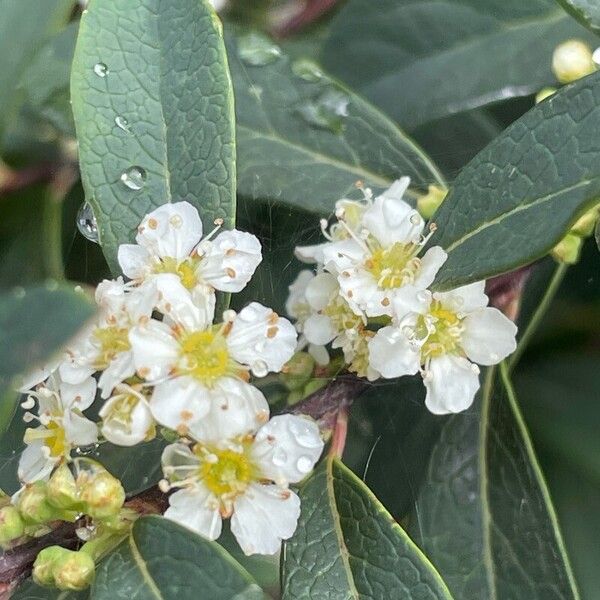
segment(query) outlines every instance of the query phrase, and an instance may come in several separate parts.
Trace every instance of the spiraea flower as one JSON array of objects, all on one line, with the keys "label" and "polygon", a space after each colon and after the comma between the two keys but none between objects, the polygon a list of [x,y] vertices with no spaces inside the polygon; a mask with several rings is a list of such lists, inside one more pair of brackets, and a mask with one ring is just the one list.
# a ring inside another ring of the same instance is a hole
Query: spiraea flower
[{"label": "spiraea flower", "polygon": [[240,292],[250,279],[262,258],[260,243],[254,235],[236,230],[226,231],[216,234],[222,222],[217,222],[215,229],[203,238],[202,222],[195,207],[185,201],[172,204],[165,204],[148,214],[139,225],[135,244],[124,244],[119,247],[118,255],[119,263],[125,276],[139,283],[148,281],[165,273],[176,274],[188,291],[200,286],[205,290],[214,289],[226,292]]},{"label": "spiraea flower", "polygon": [[28,428],[25,433],[24,440],[27,445],[20,457],[18,472],[19,479],[24,483],[29,483],[47,478],[58,463],[62,460],[69,459],[72,451],[75,447],[91,445],[97,441],[98,433],[97,426],[81,413],[95,401],[96,381],[90,377],[75,385],[61,381],[57,374],[53,374],[45,384],[30,392],[27,399],[23,404],[24,408],[33,409],[37,401],[37,414],[26,412],[23,417],[28,422],[39,421],[39,426],[35,428]]},{"label": "spiraea flower", "polygon": [[370,365],[385,378],[413,375],[421,371],[427,392],[425,402],[430,411],[436,414],[460,412],[470,406],[480,385],[478,364],[487,366],[497,364],[515,350],[517,327],[498,309],[487,306],[488,299],[484,292],[484,282],[479,282],[441,293],[419,290],[413,287],[407,288],[407,294],[394,299],[393,307],[395,313],[392,325],[384,327],[377,332],[369,343]]},{"label": "spiraea flower", "polygon": [[232,409],[231,414],[246,414],[254,425],[256,417],[263,418],[267,403],[261,392],[247,383],[251,374],[261,378],[270,371],[278,372],[294,353],[297,339],[295,330],[290,322],[258,303],[251,303],[237,314],[228,310],[223,323],[213,324],[214,308],[214,296],[189,293],[177,277],[172,275],[163,277],[160,291],[166,315],[165,321],[150,319],[133,328],[130,333],[134,362],[139,376],[154,386],[150,406],[156,421],[183,434],[194,432],[213,405]]},{"label": "spiraea flower", "polygon": [[[162,483],[165,489],[180,488],[169,497],[170,508],[166,511],[165,516],[212,540],[220,536],[223,518],[231,518],[231,529],[245,554],[274,554],[279,550],[281,541],[292,536],[296,528],[300,510],[300,499],[288,486],[302,480],[312,469],[322,452],[323,445],[317,424],[310,419],[292,415],[281,415],[273,418],[256,430],[240,428],[236,431],[228,425],[229,437],[222,437],[222,429],[217,423],[206,432],[210,435],[195,437],[191,444],[177,443],[166,447],[162,459],[164,474],[168,481]],[[223,415],[216,414],[217,420],[223,420]]]},{"label": "spiraea flower", "polygon": [[59,369],[63,381],[76,385],[83,381],[96,372],[101,371],[98,383],[103,398],[108,398],[116,386],[135,374],[135,370],[129,337],[129,330],[139,322],[149,318],[156,304],[156,290],[150,287],[136,288],[123,282],[122,277],[114,281],[107,280],[98,285],[96,292],[96,301],[100,309],[98,321],[84,331],[67,351],[65,360],[61,363]]}]

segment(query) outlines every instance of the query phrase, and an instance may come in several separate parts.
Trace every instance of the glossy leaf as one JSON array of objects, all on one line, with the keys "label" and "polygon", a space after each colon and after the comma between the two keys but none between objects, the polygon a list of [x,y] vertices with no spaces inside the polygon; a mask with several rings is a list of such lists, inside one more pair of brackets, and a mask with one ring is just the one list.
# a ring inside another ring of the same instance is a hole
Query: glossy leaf
[{"label": "glossy leaf", "polygon": [[558,0],[559,3],[571,14],[587,27],[597,33],[600,33],[600,6],[596,0]]},{"label": "glossy leaf", "polygon": [[504,366],[502,366],[502,379],[494,386],[494,372],[488,372],[485,388],[473,409],[449,418],[431,458],[427,482],[423,487],[417,504],[413,532],[424,551],[436,566],[456,598],[531,600],[572,600],[578,597],[552,504]]},{"label": "glossy leaf", "polygon": [[562,238],[573,223],[595,203],[600,193],[600,140],[595,132],[600,128],[600,73],[596,73],[566,87],[531,110],[515,122],[481,152],[461,171],[445,201],[432,219],[439,228],[430,243],[444,247],[449,255],[436,280],[437,289],[445,289],[490,277],[529,263],[545,254]]},{"label": "glossy leaf", "polygon": [[208,541],[175,523],[160,517],[143,517],[134,524],[130,537],[103,561],[97,571],[91,594],[94,600],[148,600],[154,598],[168,600],[196,600],[200,595],[213,600],[259,600],[267,598],[249,575],[217,543]]},{"label": "glossy leaf", "polygon": [[[426,188],[429,183],[444,183],[438,170],[421,149],[385,116],[367,102],[331,78],[317,65],[302,59],[294,62],[269,41],[254,34],[244,34],[237,42],[231,35],[227,42],[236,98],[239,195],[253,199],[271,200],[320,213],[330,212],[335,201],[354,190],[358,179],[375,188],[385,188],[402,175],[410,175],[415,186]],[[270,60],[263,62],[247,58],[238,48],[245,50],[252,40],[273,49]]]},{"label": "glossy leaf", "polygon": [[118,244],[132,240],[136,228],[144,215],[163,203],[187,200],[199,209],[206,229],[211,229],[214,218],[224,218],[226,227],[233,225],[235,201],[235,158],[233,96],[219,22],[207,0],[182,0],[177,2],[114,0],[107,2],[92,0],[82,18],[73,67],[71,92],[80,152],[80,163],[85,192],[94,209],[99,226],[100,240],[111,268],[117,273],[116,255]]},{"label": "glossy leaf", "polygon": [[353,598],[426,599],[451,599],[450,595],[443,581],[425,557],[364,484],[348,469],[339,462],[327,459],[300,488],[302,504],[298,530],[286,544],[283,565],[283,599],[288,600],[303,598],[336,600]]},{"label": "glossy leaf", "polygon": [[507,0],[500,2],[493,0],[382,0],[375,5],[368,0],[350,0],[337,14],[330,26],[330,37],[323,50],[324,65],[333,73],[358,90],[404,126],[411,129],[422,123],[508,98],[533,94],[544,86],[557,84],[551,69],[552,51],[559,43],[575,37],[593,41],[594,37],[555,4],[554,0]]},{"label": "glossy leaf", "polygon": [[25,0],[1,0],[0,5],[0,56],[2,56],[2,69],[0,69],[0,138],[18,109],[21,98],[16,89],[22,74],[46,40],[48,36],[56,32],[66,24],[74,4],[74,0]]},{"label": "glossy leaf", "polygon": [[81,592],[61,591],[55,589],[42,587],[35,584],[31,578],[28,578],[16,589],[10,597],[13,600],[88,600],[90,597],[89,589]]}]

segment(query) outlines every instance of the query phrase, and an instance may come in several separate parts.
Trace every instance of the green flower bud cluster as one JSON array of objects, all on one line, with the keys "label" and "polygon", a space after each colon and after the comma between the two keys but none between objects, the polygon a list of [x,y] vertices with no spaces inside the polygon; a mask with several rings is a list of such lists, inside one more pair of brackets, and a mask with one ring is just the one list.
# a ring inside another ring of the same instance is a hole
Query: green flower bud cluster
[{"label": "green flower bud cluster", "polygon": [[420,196],[417,201],[417,210],[423,218],[427,220],[432,217],[444,200],[448,192],[446,188],[436,185],[429,185],[427,194]]},{"label": "green flower bud cluster", "polygon": [[341,370],[343,361],[340,359],[333,359],[327,366],[323,367],[317,365],[311,355],[306,352],[297,352],[285,366],[280,377],[282,382],[289,392],[287,396],[287,404],[292,405],[300,401],[325,386],[335,374]]},{"label": "green flower bud cluster", "polygon": [[584,240],[591,235],[598,220],[600,213],[600,203],[584,214],[571,228],[567,234],[553,249],[551,253],[557,262],[567,264],[574,264],[578,262]]},{"label": "green flower bud cluster", "polygon": [[88,587],[94,578],[95,572],[95,561],[85,550],[74,551],[58,546],[50,546],[41,551],[36,558],[33,569],[33,579],[40,585],[47,587],[54,587],[66,591],[79,591]]}]

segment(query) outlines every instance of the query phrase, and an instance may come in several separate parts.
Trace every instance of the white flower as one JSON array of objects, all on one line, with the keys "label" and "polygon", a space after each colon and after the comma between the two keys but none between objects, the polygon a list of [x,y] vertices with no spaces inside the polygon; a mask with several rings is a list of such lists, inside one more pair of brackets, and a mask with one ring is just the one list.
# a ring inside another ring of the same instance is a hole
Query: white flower
[{"label": "white flower", "polygon": [[155,429],[153,417],[146,397],[138,391],[130,386],[123,384],[116,386],[116,393],[103,406],[99,413],[102,420],[101,432],[104,438],[116,445],[125,446],[132,446],[153,437]]},{"label": "white flower", "polygon": [[165,204],[148,214],[141,222],[136,239],[137,244],[124,244],[119,247],[118,254],[119,263],[125,275],[135,281],[147,281],[162,273],[175,273],[187,289],[192,290],[198,286],[208,287],[227,292],[239,292],[245,287],[262,258],[260,243],[254,235],[236,230],[225,231],[213,238],[220,225],[204,239],[202,224],[197,210],[186,201],[173,204]]},{"label": "white flower", "polygon": [[515,350],[517,327],[496,308],[487,307],[488,299],[484,292],[484,282],[479,282],[442,293],[424,291],[408,286],[403,296],[395,299],[394,306],[395,313],[394,324],[380,329],[369,343],[370,361],[372,367],[384,377],[389,378],[416,374],[421,368],[427,392],[425,402],[431,413],[440,414],[460,412],[470,406],[479,387],[479,369],[475,363],[488,366],[498,363]]},{"label": "white flower", "polygon": [[408,285],[423,289],[427,288],[433,281],[437,272],[448,256],[440,247],[431,247],[421,258],[419,255],[429,236],[423,237],[424,222],[419,213],[400,198],[409,184],[408,178],[401,178],[386,192],[375,199],[372,206],[367,209],[361,220],[362,229],[347,240],[330,244],[323,252],[326,269],[337,275],[341,294],[356,313],[374,317],[392,314],[392,303],[396,297],[402,295],[404,287]]},{"label": "white flower", "polygon": [[65,360],[58,366],[63,381],[76,385],[97,371],[101,371],[98,386],[102,391],[102,398],[108,398],[115,386],[134,375],[135,371],[129,338],[129,332],[132,326],[150,317],[157,302],[157,292],[153,286],[145,286],[141,288],[134,288],[124,283],[122,277],[114,281],[106,280],[99,284],[96,291],[96,301],[100,308],[100,315],[97,322],[91,327],[86,329],[67,350]]},{"label": "white flower", "polygon": [[192,447],[179,443],[167,447],[163,454],[163,469],[171,488],[181,488],[169,497],[170,508],[165,512],[165,516],[212,540],[219,538],[223,518],[231,517],[231,529],[245,554],[273,554],[279,551],[281,540],[290,538],[295,531],[300,510],[300,501],[297,495],[287,488],[289,484],[299,482],[312,470],[322,451],[323,445],[317,424],[310,419],[293,415],[276,416],[256,431],[231,430],[231,437],[211,440],[198,439]]},{"label": "white flower", "polygon": [[89,407],[94,401],[97,384],[93,378],[88,378],[77,385],[73,385],[63,382],[55,375],[50,378],[46,384],[31,392],[24,405],[32,408],[36,399],[38,403],[38,415],[26,412],[23,418],[28,422],[38,420],[41,425],[34,429],[28,428],[25,433],[24,440],[27,445],[20,458],[18,469],[19,479],[24,483],[30,483],[34,481],[47,478],[60,460],[69,459],[72,448],[84,446],[97,442],[97,426],[82,415],[82,411]]},{"label": "white flower", "polygon": [[278,372],[293,354],[296,346],[296,332],[290,322],[258,303],[251,303],[236,315],[233,311],[228,311],[226,322],[213,326],[214,300],[200,293],[198,298],[187,291],[175,275],[165,275],[162,279],[161,293],[166,315],[166,322],[150,319],[133,328],[130,333],[134,363],[139,376],[156,385],[150,403],[152,412],[157,421],[182,433],[193,432],[213,406],[227,406],[232,412],[240,412],[261,419],[267,403],[260,392],[247,383],[251,372],[260,378],[270,371]]}]

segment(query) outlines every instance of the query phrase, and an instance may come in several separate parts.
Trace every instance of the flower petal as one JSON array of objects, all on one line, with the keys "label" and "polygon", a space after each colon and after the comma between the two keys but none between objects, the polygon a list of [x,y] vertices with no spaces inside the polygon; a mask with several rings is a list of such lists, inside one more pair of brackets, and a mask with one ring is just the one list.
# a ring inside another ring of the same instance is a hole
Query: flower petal
[{"label": "flower petal", "polygon": [[336,275],[345,269],[354,267],[354,266],[363,262],[367,254],[365,247],[361,245],[354,239],[346,239],[342,241],[325,244],[323,250],[323,264],[328,271]]},{"label": "flower petal", "polygon": [[300,511],[300,501],[297,495],[291,491],[275,485],[269,485],[251,484],[245,493],[234,501],[234,511],[231,521],[231,530],[246,555],[257,554],[264,554],[269,555],[277,553],[280,549],[282,540],[290,538],[296,529]]},{"label": "flower petal", "polygon": [[312,271],[305,269],[299,272],[293,283],[288,286],[289,294],[286,303],[286,313],[291,317],[295,319],[300,319],[304,317],[307,310],[309,310],[306,297],[306,288],[315,276]]},{"label": "flower petal", "polygon": [[145,323],[141,324],[131,329],[129,335],[135,368],[140,376],[149,381],[155,381],[167,377],[179,358],[179,346],[173,335],[170,327],[164,323],[152,319]]},{"label": "flower petal", "polygon": [[274,417],[257,432],[251,451],[254,461],[260,468],[262,474],[280,484],[297,483],[308,475],[321,455],[324,446],[317,423],[308,417],[287,414]]},{"label": "flower petal", "polygon": [[124,275],[130,279],[136,280],[145,278],[152,270],[152,257],[147,249],[136,244],[121,244],[118,249],[118,261]]},{"label": "flower petal", "polygon": [[516,340],[517,328],[515,324],[496,308],[487,307],[475,311],[467,315],[462,322],[464,329],[461,339],[462,346],[470,360],[482,365],[492,365],[498,363],[516,350]]},{"label": "flower petal", "polygon": [[420,353],[419,348],[410,343],[409,339],[399,328],[388,326],[377,331],[374,337],[368,342],[369,352],[369,364],[385,378],[393,378],[408,375],[415,375],[420,369]]},{"label": "flower petal", "polygon": [[105,399],[109,398],[114,388],[128,378],[134,375],[136,370],[133,359],[133,353],[130,351],[124,351],[116,355],[106,369],[102,373],[98,381],[98,386],[102,391],[101,397]]},{"label": "flower petal", "polygon": [[218,504],[208,489],[201,485],[197,485],[184,489],[178,490],[169,497],[169,507],[164,514],[164,517],[178,523],[210,540],[215,540],[221,535],[222,521],[218,508]]},{"label": "flower petal", "polygon": [[335,276],[327,272],[323,272],[315,276],[307,285],[305,294],[306,300],[310,306],[315,311],[320,311],[326,308],[331,301],[339,293],[339,285]]},{"label": "flower petal", "polygon": [[94,378],[89,377],[79,384],[69,384],[62,381],[59,385],[59,391],[62,405],[64,409],[77,409],[82,411],[88,408],[94,402],[97,386]]},{"label": "flower petal", "polygon": [[122,405],[122,402],[129,399],[128,395],[120,393],[108,400],[103,406],[99,413],[103,421],[101,429],[103,436],[109,441],[114,444],[122,446],[132,446],[145,440],[154,422],[149,406],[143,399],[139,399],[129,413],[129,418],[126,422],[119,415],[119,409]]},{"label": "flower petal", "polygon": [[23,483],[32,483],[39,480],[44,480],[48,478],[60,457],[51,457],[44,451],[45,446],[42,440],[36,440],[25,447],[20,457],[18,467],[18,478]]},{"label": "flower petal", "polygon": [[434,414],[458,413],[468,408],[472,403],[475,395],[480,387],[479,378],[479,369],[465,358],[447,354],[431,359],[424,381],[427,390],[425,405]]},{"label": "flower petal", "polygon": [[433,282],[439,270],[446,260],[448,255],[440,246],[433,246],[428,250],[420,260],[420,267],[413,283],[414,286],[423,289],[428,288]]},{"label": "flower petal", "polygon": [[67,411],[63,414],[62,423],[66,439],[72,447],[81,446],[87,446],[94,444],[98,441],[98,428],[96,424],[88,419],[72,411]]},{"label": "flower petal", "polygon": [[346,300],[348,304],[357,315],[365,314],[374,317],[392,314],[392,307],[391,300],[394,290],[383,290],[378,287],[377,281],[371,273],[359,267],[345,270],[338,276],[338,281],[340,285],[340,295]]},{"label": "flower petal", "polygon": [[486,307],[488,303],[488,298],[485,292],[485,281],[480,281],[468,285],[453,289],[446,292],[435,292],[434,298],[440,301],[445,308],[454,312],[466,314],[482,308]]}]

